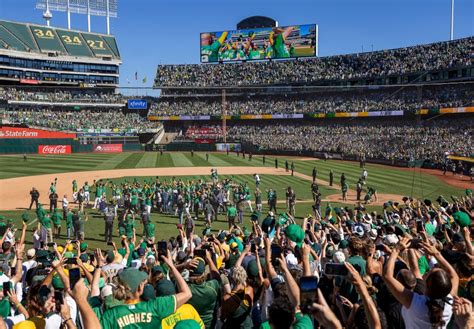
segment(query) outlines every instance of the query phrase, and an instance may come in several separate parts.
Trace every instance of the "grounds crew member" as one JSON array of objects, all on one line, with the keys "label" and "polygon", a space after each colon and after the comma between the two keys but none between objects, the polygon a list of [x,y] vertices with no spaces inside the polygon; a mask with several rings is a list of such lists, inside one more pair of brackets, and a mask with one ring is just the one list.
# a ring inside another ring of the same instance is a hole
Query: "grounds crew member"
[{"label": "grounds crew member", "polygon": [[294,162],[292,162],[291,165],[291,175],[294,176],[294,172],[295,168]]},{"label": "grounds crew member", "polygon": [[312,174],[312,181],[315,182],[317,177],[317,172],[316,167],[313,167]]},{"label": "grounds crew member", "polygon": [[329,175],[329,186],[333,186],[333,183],[334,175],[332,170],[330,170]]},{"label": "grounds crew member", "polygon": [[285,171],[288,172],[289,170],[289,164],[287,159],[285,162]]},{"label": "grounds crew member", "polygon": [[38,205],[40,193],[39,192],[34,186],[30,192],[31,200],[31,202],[28,210],[30,210],[34,202],[37,210],[38,209]]},{"label": "grounds crew member", "polygon": [[105,227],[104,238],[105,236],[105,242],[112,242],[112,236],[114,220],[116,219],[115,211],[115,207],[111,204],[106,208],[106,212],[104,213]]}]

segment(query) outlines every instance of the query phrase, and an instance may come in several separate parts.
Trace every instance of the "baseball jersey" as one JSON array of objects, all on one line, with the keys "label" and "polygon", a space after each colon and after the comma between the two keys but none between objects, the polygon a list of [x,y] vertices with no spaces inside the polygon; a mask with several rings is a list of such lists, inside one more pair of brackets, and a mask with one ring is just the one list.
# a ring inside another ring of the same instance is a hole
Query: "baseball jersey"
[{"label": "baseball jersey", "polygon": [[136,329],[140,328],[145,329],[161,329],[163,319],[175,313],[176,305],[176,300],[174,295],[153,299],[147,302],[142,302],[135,304],[117,306],[105,311],[101,319],[101,327],[104,329],[120,329],[124,328],[129,329]]},{"label": "baseball jersey", "polygon": [[202,61],[205,62],[214,62],[218,61],[218,52],[222,44],[218,41],[214,41],[211,45],[201,47],[201,55],[203,59]]},{"label": "baseball jersey", "polygon": [[196,310],[192,305],[188,304],[184,304],[176,310],[176,312],[162,320],[162,329],[172,329],[179,321],[186,320],[190,320],[188,319],[194,320],[198,323],[201,329],[206,328],[201,318]]},{"label": "baseball jersey", "polygon": [[283,35],[281,34],[280,34],[276,36],[274,43],[273,48],[275,55],[276,58],[286,58],[290,57],[290,56],[285,44]]}]

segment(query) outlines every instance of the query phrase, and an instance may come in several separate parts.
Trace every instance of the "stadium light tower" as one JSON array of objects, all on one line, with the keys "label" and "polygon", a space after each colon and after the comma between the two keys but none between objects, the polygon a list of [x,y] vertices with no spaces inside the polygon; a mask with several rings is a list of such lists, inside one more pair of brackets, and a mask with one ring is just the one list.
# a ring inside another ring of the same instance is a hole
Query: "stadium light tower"
[{"label": "stadium light tower", "polygon": [[450,33],[450,40],[452,41],[454,37],[454,4],[455,0],[451,0],[451,16]]},{"label": "stadium light tower", "polygon": [[[88,31],[91,32],[91,16],[99,16],[106,17],[107,23],[107,34],[110,34],[110,18],[117,18],[118,0],[37,0],[36,9],[45,10],[43,17],[47,20],[48,27],[49,25],[49,21],[52,16],[50,12],[48,15],[45,14],[49,11],[67,12],[68,28],[69,30],[71,27],[71,13],[87,15],[88,27]],[[49,20],[45,17],[49,15]]]}]

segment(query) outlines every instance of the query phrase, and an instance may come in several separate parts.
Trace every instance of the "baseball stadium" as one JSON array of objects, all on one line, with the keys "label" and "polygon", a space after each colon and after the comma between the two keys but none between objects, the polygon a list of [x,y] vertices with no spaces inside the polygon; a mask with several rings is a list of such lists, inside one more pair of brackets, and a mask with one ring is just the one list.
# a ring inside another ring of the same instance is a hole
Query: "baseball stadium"
[{"label": "baseball stadium", "polygon": [[[127,62],[146,58],[126,34],[127,10],[133,16],[133,6],[113,0],[31,0],[40,11],[16,3],[0,5],[0,329],[219,328],[474,328],[474,251],[472,240],[474,229],[474,43],[472,14],[459,38],[454,38],[454,0],[451,4],[451,39],[428,38],[426,43],[392,42],[393,47],[340,53],[324,51],[318,16],[304,15],[312,24],[290,21],[284,17],[251,16],[255,11],[248,7],[242,20],[226,19],[221,27],[190,16],[200,50],[162,62],[160,45],[154,49],[152,84]],[[87,27],[71,28],[73,19],[87,16]],[[105,17],[106,32],[93,32],[92,26]],[[25,10],[23,21],[2,9]],[[226,17],[226,10],[213,8],[209,14]],[[145,24],[162,26],[144,13]],[[183,45],[166,45],[178,54]],[[473,5],[460,4],[467,12]]]}]

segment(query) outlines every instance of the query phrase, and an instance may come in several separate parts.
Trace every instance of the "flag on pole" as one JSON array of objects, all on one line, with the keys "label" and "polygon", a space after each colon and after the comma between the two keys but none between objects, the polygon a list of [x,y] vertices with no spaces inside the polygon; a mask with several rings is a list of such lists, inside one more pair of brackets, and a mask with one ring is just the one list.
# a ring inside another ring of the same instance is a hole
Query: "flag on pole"
[{"label": "flag on pole", "polygon": [[138,80],[138,73],[136,70],[135,75],[135,80]]},{"label": "flag on pole", "polygon": [[147,77],[145,76],[142,81],[144,85],[145,84],[146,84],[147,81]]}]

